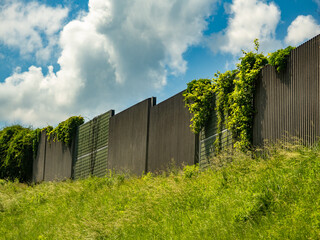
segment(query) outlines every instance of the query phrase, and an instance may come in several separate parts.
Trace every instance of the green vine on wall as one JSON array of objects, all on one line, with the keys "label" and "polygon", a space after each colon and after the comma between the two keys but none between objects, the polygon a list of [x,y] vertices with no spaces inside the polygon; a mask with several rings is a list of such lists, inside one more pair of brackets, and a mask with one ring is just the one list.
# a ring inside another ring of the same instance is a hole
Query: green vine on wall
[{"label": "green vine on wall", "polygon": [[40,129],[32,130],[32,129],[23,127],[19,125],[13,125],[0,130],[0,179],[6,179],[13,180],[17,179],[24,182],[30,180],[31,178],[34,153],[37,149],[37,144],[39,141],[39,135]]},{"label": "green vine on wall", "polygon": [[224,124],[231,132],[235,147],[241,150],[245,151],[251,148],[253,119],[254,114],[253,101],[256,80],[257,80],[262,68],[269,63],[277,68],[278,72],[285,69],[288,57],[290,53],[294,48],[290,46],[285,49],[281,49],[269,55],[269,59],[261,53],[258,53],[259,47],[259,42],[256,38],[254,41],[256,52],[246,52],[244,51],[236,70],[230,71],[223,73],[218,72],[213,80],[204,79],[194,80],[189,83],[187,89],[184,94],[185,102],[189,110],[193,115],[190,126],[195,133],[199,133],[204,126],[209,117],[214,105],[213,101],[216,97],[215,109],[217,113],[217,130],[219,134],[215,142],[216,150],[221,150],[221,141],[222,131]]},{"label": "green vine on wall", "polygon": [[194,80],[188,83],[186,91],[183,94],[186,107],[190,110],[188,111],[193,114],[190,127],[194,133],[199,133],[204,126],[208,119],[210,115],[211,110],[214,105],[214,97],[213,90],[214,92],[214,87],[211,80],[207,79],[200,79],[198,80]]},{"label": "green vine on wall", "polygon": [[217,151],[221,151],[221,141],[223,126],[227,126],[227,121],[226,116],[229,116],[231,112],[230,103],[230,96],[233,91],[235,86],[234,81],[236,77],[238,72],[237,70],[232,70],[234,71],[226,71],[225,73],[221,73],[219,72],[215,74],[214,83],[214,91],[216,95],[216,105],[215,109],[217,114],[217,128],[218,136],[215,141],[215,146]]},{"label": "green vine on wall", "polygon": [[70,146],[73,138],[75,135],[77,127],[83,123],[84,119],[80,116],[78,117],[72,117],[61,123],[54,129],[50,126],[43,129],[35,129],[27,128],[17,125],[6,127],[0,131],[0,179],[18,180],[24,182],[31,180],[33,161],[36,157],[38,152],[38,148],[42,131],[46,130],[49,140],[60,141]]},{"label": "green vine on wall", "polygon": [[[232,135],[235,142],[235,147],[244,151],[250,149],[252,140],[252,136],[253,116],[254,112],[253,103],[253,96],[255,88],[255,83],[261,70],[264,66],[268,64],[267,58],[262,54],[251,52],[244,52],[243,50],[244,56],[240,58],[240,64],[236,65],[239,71],[234,81],[235,87],[233,91],[230,96],[230,114],[228,117],[227,126],[229,130],[231,130]],[[256,50],[258,50],[258,46],[256,46]]]},{"label": "green vine on wall", "polygon": [[269,64],[275,67],[278,73],[282,71],[286,68],[287,62],[287,60],[292,50],[296,48],[295,47],[289,46],[288,47],[284,49],[280,49],[273,53],[269,54],[269,59],[268,57]]},{"label": "green vine on wall", "polygon": [[75,135],[78,127],[79,126],[84,123],[84,121],[83,117],[79,116],[73,116],[62,122],[55,128],[49,126],[45,129],[47,132],[48,141],[52,140],[62,142],[71,147],[72,139]]}]

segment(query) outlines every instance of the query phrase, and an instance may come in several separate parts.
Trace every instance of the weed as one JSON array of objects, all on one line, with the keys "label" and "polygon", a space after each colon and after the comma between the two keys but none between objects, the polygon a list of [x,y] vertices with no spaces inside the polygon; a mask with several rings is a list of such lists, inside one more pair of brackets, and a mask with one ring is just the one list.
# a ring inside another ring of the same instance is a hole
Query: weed
[{"label": "weed", "polygon": [[187,178],[191,178],[198,175],[199,173],[199,166],[197,165],[192,165],[190,166],[188,165],[183,168],[184,177]]},{"label": "weed", "polygon": [[103,178],[91,177],[77,181],[47,182],[35,185],[29,185],[4,180],[0,180],[0,239],[172,239],[320,239],[320,157],[318,147],[308,148],[296,145],[279,146],[268,147],[268,153],[256,156],[234,153],[222,158],[207,170],[199,171],[198,166],[186,166],[183,171],[176,169],[165,176],[148,173],[139,178],[117,173],[111,171]]}]

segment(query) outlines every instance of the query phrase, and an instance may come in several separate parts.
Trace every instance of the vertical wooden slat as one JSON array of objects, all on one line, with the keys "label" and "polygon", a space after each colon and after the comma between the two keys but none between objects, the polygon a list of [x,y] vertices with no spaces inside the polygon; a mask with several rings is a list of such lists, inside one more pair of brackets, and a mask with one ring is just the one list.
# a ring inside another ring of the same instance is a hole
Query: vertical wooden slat
[{"label": "vertical wooden slat", "polygon": [[[286,132],[290,135],[299,137],[306,144],[313,144],[320,135],[320,128],[319,124],[320,114],[319,94],[320,90],[319,77],[319,66],[320,62],[319,47],[320,36],[317,36],[292,51],[291,55],[288,60],[287,69],[283,72],[279,74],[272,66],[266,66],[262,71],[260,82],[257,86],[255,97],[255,105],[256,117],[258,121],[254,120],[254,144],[263,145],[263,140],[273,140],[280,139]],[[264,94],[267,97],[263,98]]]}]

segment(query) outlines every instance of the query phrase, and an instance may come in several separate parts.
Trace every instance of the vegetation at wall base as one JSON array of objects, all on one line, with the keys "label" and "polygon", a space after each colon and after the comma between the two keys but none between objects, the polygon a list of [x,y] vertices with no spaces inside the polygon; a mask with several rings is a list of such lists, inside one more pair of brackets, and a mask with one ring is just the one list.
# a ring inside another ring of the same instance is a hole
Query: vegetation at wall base
[{"label": "vegetation at wall base", "polygon": [[204,171],[199,171],[198,167],[191,166],[180,172],[174,172],[158,176],[149,173],[140,178],[134,177],[128,178],[123,175],[108,174],[104,179],[94,177],[78,181],[48,182],[30,186],[16,182],[0,180],[0,239],[61,239],[65,240],[76,239],[218,239],[320,239],[320,153],[319,148],[312,149],[299,146],[287,146],[283,148],[270,148],[268,156],[253,158],[248,155],[239,153],[229,156],[227,165],[224,158],[220,158],[219,163]]},{"label": "vegetation at wall base", "polygon": [[[251,150],[252,144],[252,131],[254,111],[253,102],[255,85],[262,68],[269,63],[276,68],[278,72],[283,71],[286,66],[288,57],[294,48],[290,46],[284,49],[281,49],[269,55],[269,58],[258,52],[259,50],[259,42],[257,38],[254,42],[256,52],[251,51],[249,52],[244,51],[236,70],[230,71],[223,73],[218,72],[215,76],[212,81],[205,79],[194,80],[189,83],[187,89],[184,93],[185,101],[186,105],[193,116],[191,120],[191,128],[195,133],[199,133],[205,126],[212,110],[214,105],[217,113],[217,128],[218,136],[215,142],[215,148],[218,153],[221,149],[221,141],[222,131],[224,126],[231,132],[235,148],[245,151]],[[215,99],[215,104],[212,100]]]}]

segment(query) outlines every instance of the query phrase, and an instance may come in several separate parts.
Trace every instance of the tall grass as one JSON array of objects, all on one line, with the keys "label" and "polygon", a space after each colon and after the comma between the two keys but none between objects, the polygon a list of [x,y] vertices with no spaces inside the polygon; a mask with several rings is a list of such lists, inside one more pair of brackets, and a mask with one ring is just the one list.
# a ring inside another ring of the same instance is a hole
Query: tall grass
[{"label": "tall grass", "polygon": [[149,173],[140,178],[109,174],[104,178],[93,177],[80,181],[50,182],[29,186],[15,182],[0,181],[0,239],[320,239],[320,149],[297,146],[282,148],[272,148],[267,155],[254,158],[246,155],[236,154],[214,160],[220,163],[201,173],[196,166],[190,166],[179,172],[174,171],[166,175],[155,176]]}]

